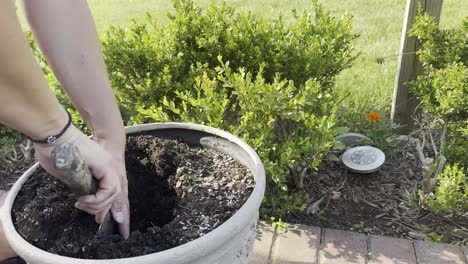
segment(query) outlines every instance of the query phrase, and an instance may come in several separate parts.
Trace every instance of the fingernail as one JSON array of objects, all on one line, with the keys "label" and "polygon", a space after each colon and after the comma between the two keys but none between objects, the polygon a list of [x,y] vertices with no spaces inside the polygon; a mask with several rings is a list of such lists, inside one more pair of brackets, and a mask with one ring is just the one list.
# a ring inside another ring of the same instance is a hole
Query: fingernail
[{"label": "fingernail", "polygon": [[80,209],[79,204],[78,202],[75,202],[74,207],[78,209]]},{"label": "fingernail", "polygon": [[105,215],[100,215],[99,220],[99,224],[103,223],[105,219]]},{"label": "fingernail", "polygon": [[125,222],[124,221],[124,217],[122,212],[117,212],[115,216],[115,218],[116,222],[121,223]]}]

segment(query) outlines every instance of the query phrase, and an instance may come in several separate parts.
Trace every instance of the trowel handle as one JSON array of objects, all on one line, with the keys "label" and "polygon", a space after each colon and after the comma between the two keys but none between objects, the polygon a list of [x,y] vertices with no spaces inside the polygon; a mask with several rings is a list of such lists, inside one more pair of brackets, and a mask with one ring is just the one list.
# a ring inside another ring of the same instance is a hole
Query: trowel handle
[{"label": "trowel handle", "polygon": [[[69,189],[78,196],[94,194],[97,192],[97,180],[92,176],[91,172],[87,166],[84,159],[79,150],[78,147],[71,143],[57,145],[52,151],[52,160],[53,160],[55,169],[60,172],[62,180]],[[116,225],[110,213],[105,218],[102,224],[100,225],[98,233],[101,234],[111,234],[115,232],[115,227]]]},{"label": "trowel handle", "polygon": [[61,180],[65,183],[70,190],[78,196],[93,194],[97,192],[97,180],[92,176],[91,172],[87,166],[84,159],[79,150],[73,143],[66,143],[56,146],[52,151],[52,158],[55,168],[62,176]]}]

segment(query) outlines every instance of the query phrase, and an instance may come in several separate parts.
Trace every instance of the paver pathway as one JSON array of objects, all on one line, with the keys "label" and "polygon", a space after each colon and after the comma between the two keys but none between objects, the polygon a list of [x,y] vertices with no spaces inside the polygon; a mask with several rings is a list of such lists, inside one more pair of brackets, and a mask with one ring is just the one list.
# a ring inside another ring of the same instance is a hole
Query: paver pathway
[{"label": "paver pathway", "polygon": [[290,225],[287,231],[278,231],[263,223],[259,223],[258,231],[253,254],[248,264],[343,264],[348,263],[355,264],[463,264],[468,264],[468,247],[462,247],[454,245],[421,241],[414,241],[403,239],[371,235],[367,236],[360,233],[300,225]]}]

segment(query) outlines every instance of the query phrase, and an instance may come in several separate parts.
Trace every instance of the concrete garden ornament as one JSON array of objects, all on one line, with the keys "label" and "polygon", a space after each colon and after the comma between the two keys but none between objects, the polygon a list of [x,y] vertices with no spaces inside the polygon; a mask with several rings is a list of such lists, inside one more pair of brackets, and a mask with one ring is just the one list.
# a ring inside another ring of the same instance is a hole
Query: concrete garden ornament
[{"label": "concrete garden ornament", "polygon": [[351,148],[344,152],[342,156],[342,160],[345,166],[349,169],[355,172],[362,173],[370,173],[376,171],[384,164],[385,158],[385,154],[380,150],[374,147],[368,146],[360,146],[358,147]]},{"label": "concrete garden ornament", "polygon": [[[378,148],[370,146],[366,146],[372,140],[367,136],[357,133],[344,133],[334,138],[350,148],[345,151],[341,157],[342,162],[349,170],[360,173],[369,173],[377,171],[385,163],[385,154]],[[382,116],[377,112],[369,112],[366,117],[371,124],[371,128],[379,124],[378,123],[382,121]]]}]

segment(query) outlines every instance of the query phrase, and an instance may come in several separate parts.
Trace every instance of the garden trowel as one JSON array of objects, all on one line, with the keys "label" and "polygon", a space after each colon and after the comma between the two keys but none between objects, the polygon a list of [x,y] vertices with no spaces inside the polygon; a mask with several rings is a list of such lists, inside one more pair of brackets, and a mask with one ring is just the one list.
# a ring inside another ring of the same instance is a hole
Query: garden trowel
[{"label": "garden trowel", "polygon": [[[52,160],[53,160],[55,169],[61,173],[62,180],[65,184],[75,195],[80,196],[94,194],[97,192],[97,181],[92,175],[84,160],[84,159],[79,150],[74,144],[66,143],[55,147],[52,152]],[[113,234],[116,230],[116,225],[111,215],[111,212],[109,212],[99,227],[98,234]]]}]

